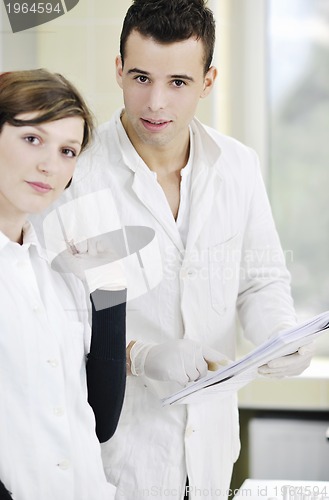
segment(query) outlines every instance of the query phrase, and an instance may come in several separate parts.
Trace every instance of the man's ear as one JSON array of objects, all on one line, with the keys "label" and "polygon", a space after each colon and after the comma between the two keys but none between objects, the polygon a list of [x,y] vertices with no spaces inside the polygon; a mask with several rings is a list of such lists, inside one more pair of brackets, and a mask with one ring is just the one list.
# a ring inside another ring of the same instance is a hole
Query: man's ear
[{"label": "man's ear", "polygon": [[123,69],[122,60],[120,55],[118,55],[115,60],[116,72],[116,79],[118,84],[122,89],[122,81]]},{"label": "man's ear", "polygon": [[203,90],[200,96],[202,98],[208,96],[212,89],[217,76],[217,69],[213,66],[211,66],[207,72],[204,78],[204,83]]}]

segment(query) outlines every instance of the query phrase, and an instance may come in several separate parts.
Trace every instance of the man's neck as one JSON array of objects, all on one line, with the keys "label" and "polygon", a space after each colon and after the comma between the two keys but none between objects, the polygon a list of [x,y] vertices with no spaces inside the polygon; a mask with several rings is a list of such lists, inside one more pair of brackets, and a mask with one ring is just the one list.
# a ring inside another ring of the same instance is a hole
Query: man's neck
[{"label": "man's neck", "polygon": [[151,171],[156,172],[158,176],[165,175],[169,175],[180,172],[186,165],[188,161],[190,149],[190,135],[188,127],[186,130],[185,137],[177,143],[173,141],[164,145],[158,145],[146,144],[139,139],[134,132],[129,130],[129,126],[125,119],[124,113],[121,121],[126,132],[130,140],[136,151]]},{"label": "man's neck", "polygon": [[157,176],[165,176],[180,172],[187,164],[189,156],[189,140],[185,145],[174,148],[161,148],[141,147],[136,150],[150,170],[157,173]]},{"label": "man's neck", "polygon": [[186,133],[181,135],[180,140],[173,140],[163,145],[157,144],[147,144],[139,139],[133,130],[129,130],[129,125],[125,118],[125,113],[122,116],[122,123],[131,142],[137,152],[151,171],[157,173],[157,180],[163,190],[166,197],[175,221],[177,218],[180,202],[180,195],[181,171],[187,164],[190,152],[190,137],[189,128],[186,129]]}]

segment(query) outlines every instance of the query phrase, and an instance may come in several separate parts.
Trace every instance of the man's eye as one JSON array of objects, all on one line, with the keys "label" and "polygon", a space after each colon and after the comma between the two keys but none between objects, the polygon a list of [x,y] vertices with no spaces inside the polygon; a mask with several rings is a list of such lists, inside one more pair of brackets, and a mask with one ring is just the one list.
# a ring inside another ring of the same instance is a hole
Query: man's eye
[{"label": "man's eye", "polygon": [[174,80],[173,82],[174,86],[179,88],[185,86],[185,82],[182,80]]},{"label": "man's eye", "polygon": [[136,80],[141,83],[146,83],[148,80],[149,79],[145,76],[141,75],[137,77],[136,76]]}]

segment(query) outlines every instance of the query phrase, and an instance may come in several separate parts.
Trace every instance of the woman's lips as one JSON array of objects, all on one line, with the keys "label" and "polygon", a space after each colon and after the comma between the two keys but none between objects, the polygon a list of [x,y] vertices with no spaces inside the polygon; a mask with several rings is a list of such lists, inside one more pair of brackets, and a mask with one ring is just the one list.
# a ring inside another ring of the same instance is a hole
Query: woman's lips
[{"label": "woman's lips", "polygon": [[47,184],[40,182],[26,181],[29,186],[30,186],[36,191],[40,193],[46,193],[50,192],[53,188],[48,184]]}]

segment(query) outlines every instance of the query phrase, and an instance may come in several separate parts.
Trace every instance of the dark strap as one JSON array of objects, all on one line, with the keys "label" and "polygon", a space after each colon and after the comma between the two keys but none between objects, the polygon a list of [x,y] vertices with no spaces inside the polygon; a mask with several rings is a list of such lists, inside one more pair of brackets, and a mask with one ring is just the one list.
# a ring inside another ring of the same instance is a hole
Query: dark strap
[{"label": "dark strap", "polygon": [[9,491],[8,491],[0,479],[0,500],[13,500],[11,495]]},{"label": "dark strap", "polygon": [[[91,295],[92,307],[92,339],[86,367],[87,373],[88,401],[94,411],[96,423],[96,432],[100,442],[104,442],[111,438],[115,431],[118,423],[124,398],[126,378],[126,291],[112,291],[98,290]],[[96,307],[102,299],[102,309]]]}]

